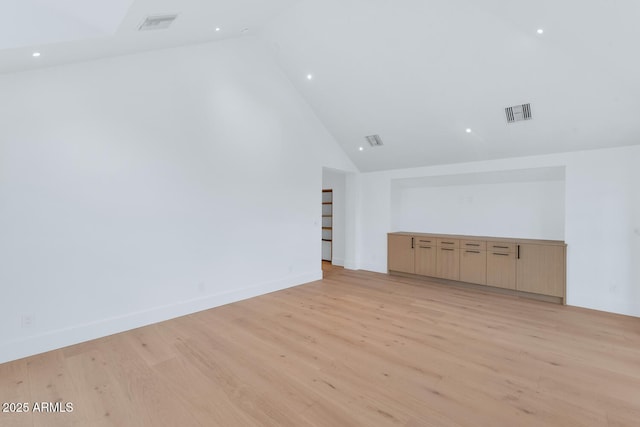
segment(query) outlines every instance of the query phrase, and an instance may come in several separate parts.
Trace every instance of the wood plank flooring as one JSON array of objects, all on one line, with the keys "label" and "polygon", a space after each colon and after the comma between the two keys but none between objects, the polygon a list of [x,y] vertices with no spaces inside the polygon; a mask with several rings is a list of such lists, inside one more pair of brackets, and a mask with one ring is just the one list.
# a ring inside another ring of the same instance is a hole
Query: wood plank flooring
[{"label": "wood plank flooring", "polygon": [[0,365],[0,402],[71,402],[73,413],[0,413],[0,426],[4,426],[493,426],[640,426],[640,319],[430,283],[420,280],[330,268],[319,281],[25,359]]}]

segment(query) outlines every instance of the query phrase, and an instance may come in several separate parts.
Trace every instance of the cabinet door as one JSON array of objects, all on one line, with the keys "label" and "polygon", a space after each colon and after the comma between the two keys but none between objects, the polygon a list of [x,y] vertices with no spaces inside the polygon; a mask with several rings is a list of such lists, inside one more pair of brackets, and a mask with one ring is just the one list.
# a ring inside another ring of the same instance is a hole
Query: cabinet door
[{"label": "cabinet door", "polygon": [[416,274],[434,277],[437,275],[436,266],[436,249],[435,245],[433,246],[422,244],[418,241],[415,247],[415,274]]},{"label": "cabinet door", "polygon": [[522,291],[565,298],[565,247],[557,245],[525,244],[519,244],[519,255],[517,261],[517,275],[516,286],[517,290]]},{"label": "cabinet door", "polygon": [[393,271],[409,273],[414,273],[414,242],[412,236],[400,235],[388,235],[388,270]]},{"label": "cabinet door", "polygon": [[512,252],[505,252],[490,250],[487,253],[487,285],[497,287],[509,289],[516,289],[516,254]]},{"label": "cabinet door", "polygon": [[460,257],[460,276],[459,280],[470,283],[486,285],[487,257],[485,251],[473,249],[462,249]]},{"label": "cabinet door", "polygon": [[459,280],[459,249],[444,247],[437,247],[436,271],[436,277],[452,280]]}]

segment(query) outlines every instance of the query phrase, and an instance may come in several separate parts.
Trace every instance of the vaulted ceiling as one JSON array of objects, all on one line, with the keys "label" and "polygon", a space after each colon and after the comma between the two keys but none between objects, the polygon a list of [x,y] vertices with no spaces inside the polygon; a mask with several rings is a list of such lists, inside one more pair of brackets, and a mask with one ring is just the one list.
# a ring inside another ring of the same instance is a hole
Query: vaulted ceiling
[{"label": "vaulted ceiling", "polygon": [[[253,35],[259,28],[298,0],[63,0],[6,0],[3,4],[0,20],[0,73],[5,73],[149,50]],[[137,31],[147,16],[167,15],[178,14],[177,18],[169,29],[154,31]],[[41,56],[37,58],[32,57],[32,52],[40,52]]]},{"label": "vaulted ceiling", "polygon": [[[640,42],[640,3],[633,0],[538,0],[530,3],[510,0],[269,0],[120,0],[111,2],[70,0],[56,2],[55,13],[38,11],[37,25],[17,25],[23,7],[41,8],[44,0],[10,0],[15,13],[0,18],[13,20],[0,34],[0,72],[13,72],[36,67],[252,34],[262,40],[294,84],[361,171],[410,167],[640,144],[640,122],[636,117],[640,107],[640,56],[635,52]],[[176,13],[180,14],[169,30],[146,32],[135,31],[146,15]],[[533,119],[510,124],[505,119],[505,107],[530,102]],[[385,145],[371,148],[363,137],[378,134]],[[30,57],[34,50],[42,51],[39,58]],[[45,20],[47,16],[58,19],[58,23]],[[88,11],[101,11],[98,18]],[[95,3],[95,9],[87,8],[87,3]]]}]

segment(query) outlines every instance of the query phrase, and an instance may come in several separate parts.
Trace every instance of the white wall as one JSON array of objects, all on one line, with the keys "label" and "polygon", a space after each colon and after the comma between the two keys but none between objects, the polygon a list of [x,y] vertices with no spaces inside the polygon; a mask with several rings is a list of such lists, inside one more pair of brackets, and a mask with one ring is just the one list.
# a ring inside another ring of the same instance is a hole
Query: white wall
[{"label": "white wall", "polygon": [[397,204],[392,211],[392,231],[404,231],[485,236],[516,237],[538,239],[564,240],[564,197],[565,181],[544,181],[535,182],[500,183],[471,185],[453,185],[429,187],[398,188]]},{"label": "white wall", "polygon": [[569,245],[568,252],[569,303],[576,305],[612,312],[640,316],[640,167],[640,147],[636,146],[631,148],[577,153],[570,156],[567,169],[566,204],[566,240]]},{"label": "white wall", "polygon": [[361,215],[361,185],[360,180],[361,174],[357,173],[347,173],[345,176],[345,260],[344,265],[345,269],[349,269],[356,270],[360,264],[360,256],[358,248],[360,239],[362,226]]},{"label": "white wall", "polygon": [[346,216],[345,206],[346,178],[344,173],[339,171],[334,170],[327,168],[323,168],[323,189],[333,189],[333,205],[332,264],[340,266],[344,266],[345,258],[345,214]]},{"label": "white wall", "polygon": [[[251,38],[139,54],[0,77],[0,279],[3,294],[0,300],[0,362],[55,348],[320,278],[319,212],[322,166],[354,171],[350,161],[265,51]],[[24,316],[32,317],[33,325],[23,325]]]},{"label": "white wall", "polygon": [[[398,216],[397,198],[391,191],[392,181],[417,177],[448,175],[552,167],[566,167],[564,237],[568,245],[567,258],[567,304],[629,315],[640,316],[640,206],[640,146],[531,157],[378,172],[362,174],[359,180],[361,231],[357,238],[357,267],[373,271],[386,272],[386,233],[393,230],[392,217]],[[451,223],[446,230],[456,231]],[[429,231],[429,227],[425,226],[419,231]]]}]

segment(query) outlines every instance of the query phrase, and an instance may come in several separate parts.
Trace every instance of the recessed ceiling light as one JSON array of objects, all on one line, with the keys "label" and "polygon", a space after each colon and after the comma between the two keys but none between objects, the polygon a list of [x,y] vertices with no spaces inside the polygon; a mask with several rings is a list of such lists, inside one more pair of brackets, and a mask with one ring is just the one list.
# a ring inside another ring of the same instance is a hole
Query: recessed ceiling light
[{"label": "recessed ceiling light", "polygon": [[31,55],[34,57],[40,57],[41,55],[41,53],[39,52],[35,52]]},{"label": "recessed ceiling light", "polygon": [[466,133],[470,133],[473,131],[469,128],[467,128],[466,131]]},{"label": "recessed ceiling light", "polygon": [[364,149],[361,145],[359,148],[359,151],[363,151]]},{"label": "recessed ceiling light", "polygon": [[543,34],[544,32],[544,30],[540,28],[540,29],[537,30],[537,34]]},{"label": "recessed ceiling light", "polygon": [[221,29],[218,27],[216,27],[215,30],[217,32],[219,32]]},{"label": "recessed ceiling light", "polygon": [[307,78],[308,80],[312,80],[313,79],[313,75],[311,74],[307,74]]},{"label": "recessed ceiling light", "polygon": [[241,31],[242,34],[244,34],[248,33],[249,29],[250,28],[243,28]]}]

